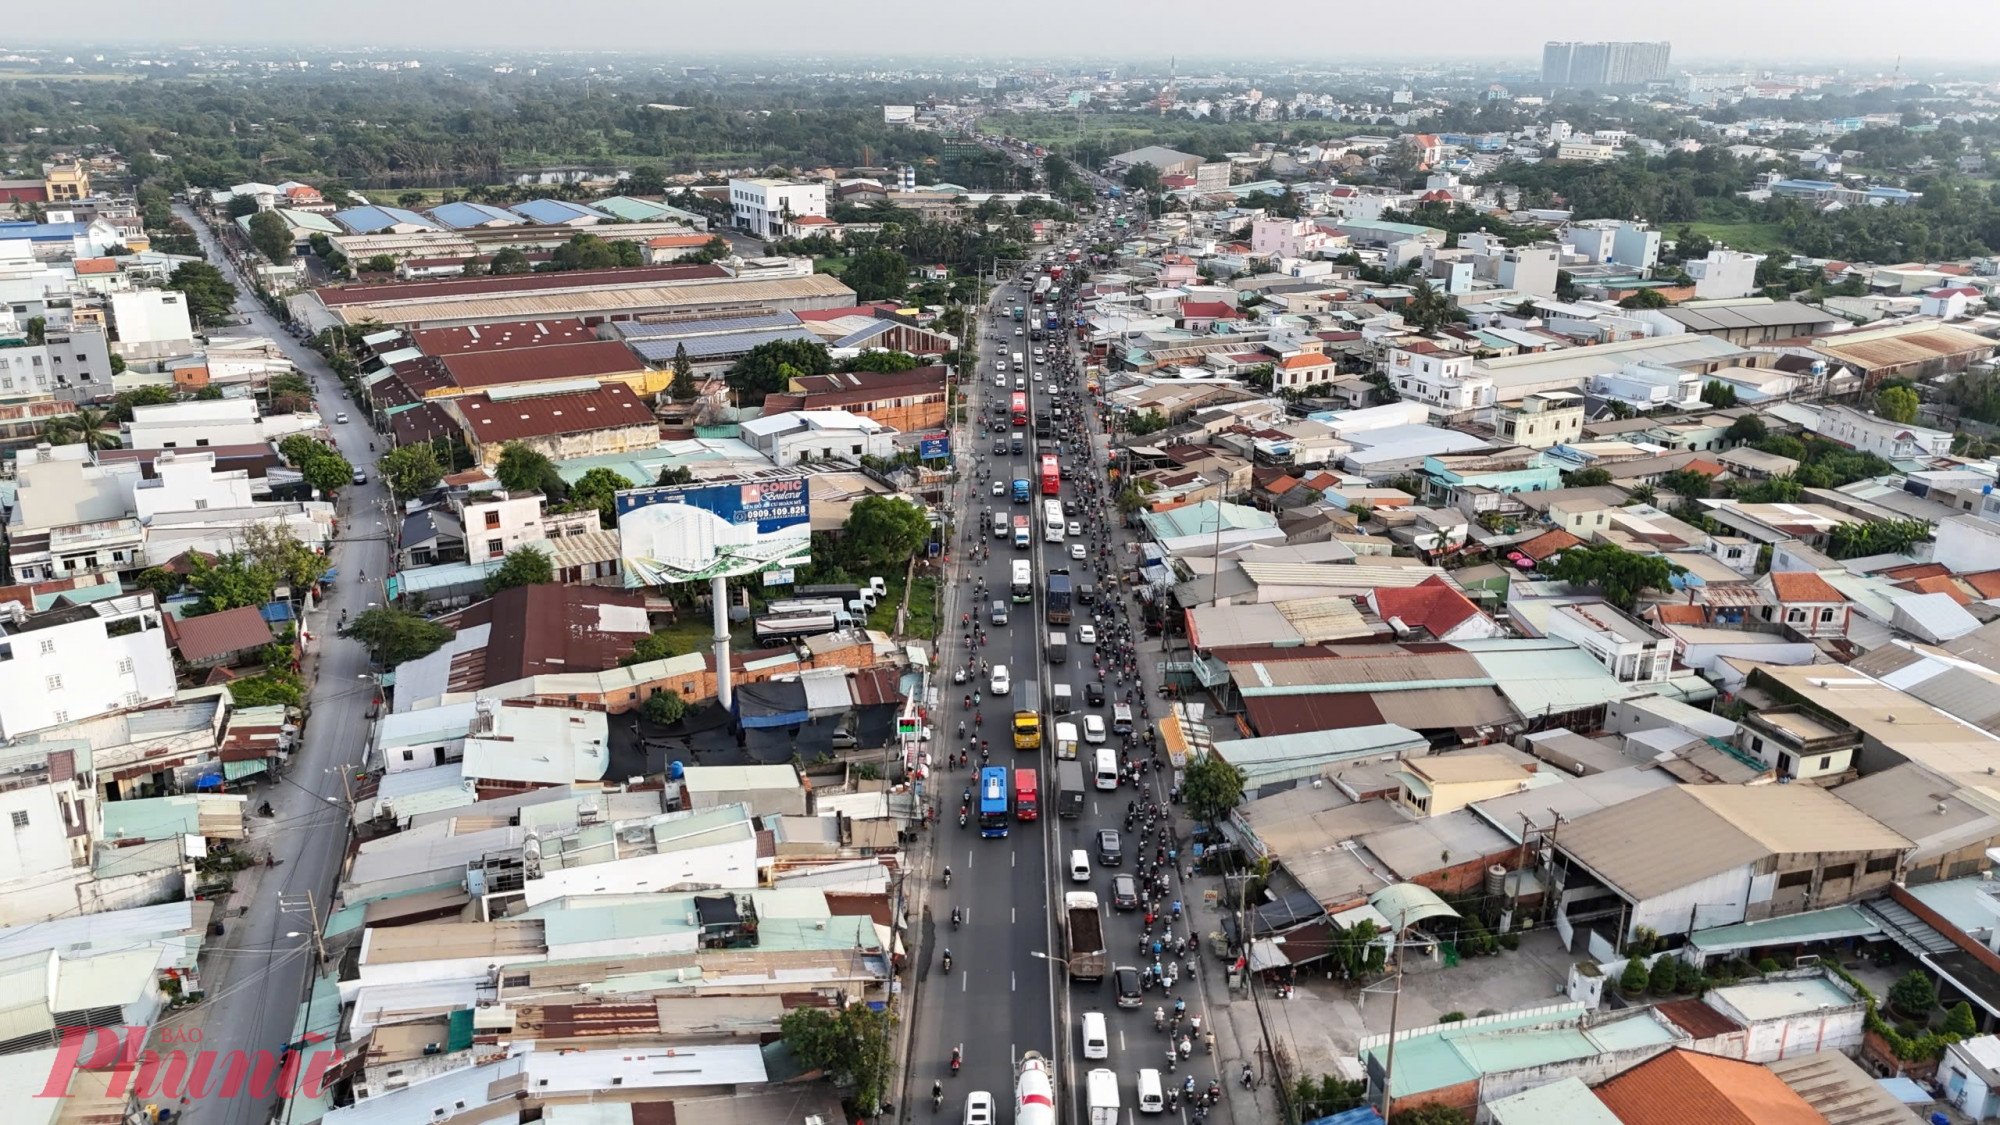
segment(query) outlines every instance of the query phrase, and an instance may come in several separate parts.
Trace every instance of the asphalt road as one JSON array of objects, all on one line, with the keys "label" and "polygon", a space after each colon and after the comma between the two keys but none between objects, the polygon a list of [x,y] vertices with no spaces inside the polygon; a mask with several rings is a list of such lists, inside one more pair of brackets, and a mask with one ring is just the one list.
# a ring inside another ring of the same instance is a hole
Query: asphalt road
[{"label": "asphalt road", "polygon": [[[318,355],[302,345],[251,296],[251,288],[212,239],[207,226],[183,207],[174,211],[197,231],[205,253],[239,289],[238,310],[251,318],[250,325],[216,330],[229,335],[259,334],[277,341],[311,383],[332,436],[349,460],[368,471],[369,484],[341,490],[340,535],[333,554],[339,575],[324,606],[306,616],[308,662],[318,665],[308,687],[311,710],[303,744],[277,780],[250,795],[250,808],[269,800],[274,818],[251,818],[249,848],[280,860],[278,867],[252,870],[224,906],[225,933],[209,940],[204,956],[205,1001],[162,1021],[154,1035],[155,1050],[277,1051],[291,1038],[314,957],[310,932],[323,925],[347,839],[348,810],[342,776],[364,757],[374,685],[365,652],[360,645],[332,636],[342,612],[356,613],[381,602],[388,557],[387,497],[374,474],[365,412],[350,401]],[[193,1099],[189,1107],[194,1125],[260,1125],[269,1118],[275,1098],[243,1095]],[[162,1046],[185,1041],[188,1029],[200,1029],[199,1048]],[[305,915],[307,891],[313,896],[314,919]],[[346,424],[332,421],[342,409],[350,415]]]},{"label": "asphalt road", "polygon": [[[1022,432],[1023,454],[995,455],[992,434],[981,435],[980,420],[1006,409],[1014,387],[1013,351],[1029,356],[1042,349],[1005,312],[1016,304],[1037,312],[1019,281],[996,292],[991,305],[1000,314],[982,324],[982,364],[970,389],[970,426],[961,431],[959,454],[968,479],[955,511],[957,573],[946,606],[948,620],[969,613],[989,635],[976,656],[1009,666],[1014,694],[995,701],[989,680],[953,685],[947,673],[965,661],[961,627],[953,629],[942,655],[945,741],[954,747],[965,694],[981,689],[979,732],[991,743],[992,763],[1038,770],[1042,809],[1036,822],[1015,822],[1006,838],[980,838],[976,803],[967,828],[956,826],[956,802],[979,766],[976,740],[971,771],[948,771],[939,777],[940,843],[933,865],[916,1030],[907,1062],[911,1102],[928,1101],[933,1079],[945,1082],[944,1115],[962,1120],[965,1096],[976,1089],[992,1093],[1002,1121],[1012,1120],[1013,1065],[1030,1048],[1057,1060],[1065,1120],[1084,1121],[1082,1074],[1099,1067],[1118,1073],[1126,1125],[1136,1121],[1136,1079],[1140,1068],[1156,1068],[1170,1084],[1193,1072],[1204,1089],[1216,1068],[1197,1042],[1193,1060],[1168,1073],[1167,1038],[1152,1027],[1153,1010],[1185,996],[1190,1014],[1205,1014],[1204,1002],[1185,977],[1173,995],[1152,988],[1139,1008],[1118,1008],[1113,978],[1071,984],[1062,965],[1032,956],[1065,952],[1059,912],[1062,892],[1087,888],[1099,894],[1111,964],[1140,966],[1141,913],[1112,909],[1112,877],[1136,872],[1137,834],[1123,831],[1127,803],[1141,796],[1130,784],[1114,792],[1090,791],[1078,819],[1056,816],[1053,723],[1095,713],[1110,727],[1111,705],[1123,691],[1114,673],[1106,672],[1107,705],[1089,708],[1084,685],[1097,677],[1093,646],[1078,643],[1079,627],[1119,596],[1096,570],[1092,535],[1044,541],[1039,455],[1056,451],[1068,474],[1060,489],[1068,520],[1085,520],[1081,488],[1087,479],[1108,490],[1102,460],[1088,460],[1075,432],[1058,429],[1060,451],[1036,441],[1032,425]],[[1074,605],[1066,663],[1048,664],[1045,615],[1046,574],[1052,567],[1068,567],[1075,585],[1090,583],[1099,591],[1098,607]],[[1043,751],[1014,753],[1008,726],[1024,680],[1037,682],[1045,723]],[[1067,384],[1061,366],[1032,359],[1024,386],[1032,412],[1060,389],[1081,389],[1081,359],[1073,354]],[[1009,604],[1010,625],[987,624],[994,599],[1008,599],[1012,562],[1023,557],[1035,564],[1033,601]],[[1079,1023],[1086,1010],[1107,1015],[1109,1059],[1083,1060]],[[1032,542],[1026,551],[991,533],[993,513],[1029,516]],[[1121,831],[1123,866],[1101,868],[1095,836],[1104,828]],[[990,481],[1030,480],[1032,502],[1022,505],[992,494]],[[1070,683],[1076,711],[1063,717],[1051,714],[1052,685]],[[1072,882],[1067,866],[1073,849],[1086,850],[1092,871],[1088,884]],[[966,1061],[960,1077],[950,1078],[949,1061],[954,1046],[963,1046]],[[995,358],[1009,357],[1005,388],[996,384]],[[937,869],[948,864],[955,876],[948,891],[937,883]],[[1079,755],[1087,780],[1095,747],[1084,743]],[[1080,562],[1069,555],[1077,541],[1094,557]],[[953,972],[941,974],[941,952],[952,950]],[[1139,731],[1146,727],[1142,698],[1133,705]],[[957,933],[949,925],[953,906],[965,913]],[[1166,1123],[1187,1120],[1186,1109],[1163,1116]],[[1123,754],[1122,739],[1110,734],[1107,744]],[[1161,773],[1146,777],[1159,797]],[[1180,893],[1176,874],[1164,902]],[[1075,348],[1070,328],[1061,347]]]}]

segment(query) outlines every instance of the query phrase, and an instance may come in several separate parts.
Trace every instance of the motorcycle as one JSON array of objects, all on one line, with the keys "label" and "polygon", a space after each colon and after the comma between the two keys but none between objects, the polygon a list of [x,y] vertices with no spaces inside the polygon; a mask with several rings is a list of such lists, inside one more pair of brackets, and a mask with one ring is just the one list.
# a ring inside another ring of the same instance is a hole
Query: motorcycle
[{"label": "motorcycle", "polygon": [[962,829],[967,826],[968,818],[968,812],[963,806],[959,813],[959,825]]},{"label": "motorcycle", "polygon": [[952,956],[948,950],[942,955],[942,968],[943,972],[948,974],[951,970],[952,962]]},{"label": "motorcycle", "polygon": [[1184,1035],[1179,1042],[1178,1049],[1179,1055],[1182,1060],[1187,1060],[1191,1058],[1192,1048],[1192,1044],[1190,1039]]},{"label": "motorcycle", "polygon": [[962,1054],[963,1048],[960,1046],[953,1049],[950,1063],[951,1071],[955,1076],[960,1070],[963,1059]]},{"label": "motorcycle", "polygon": [[951,886],[952,876],[950,869],[946,867],[942,876],[943,886],[948,889]]},{"label": "motorcycle", "polygon": [[961,909],[954,906],[951,917],[951,924],[954,931],[959,928],[961,921]]}]

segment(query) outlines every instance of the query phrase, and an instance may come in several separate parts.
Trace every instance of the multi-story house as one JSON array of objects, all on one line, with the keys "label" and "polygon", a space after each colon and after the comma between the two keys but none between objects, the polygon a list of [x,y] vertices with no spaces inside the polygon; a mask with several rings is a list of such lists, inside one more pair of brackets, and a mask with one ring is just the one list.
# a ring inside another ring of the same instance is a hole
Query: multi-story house
[{"label": "multi-story house", "polygon": [[23,735],[117,711],[168,701],[175,695],[176,679],[159,610],[150,591],[76,606],[67,604],[39,613],[29,613],[17,603],[0,604],[0,681],[11,686],[0,694],[0,739],[12,741]]}]

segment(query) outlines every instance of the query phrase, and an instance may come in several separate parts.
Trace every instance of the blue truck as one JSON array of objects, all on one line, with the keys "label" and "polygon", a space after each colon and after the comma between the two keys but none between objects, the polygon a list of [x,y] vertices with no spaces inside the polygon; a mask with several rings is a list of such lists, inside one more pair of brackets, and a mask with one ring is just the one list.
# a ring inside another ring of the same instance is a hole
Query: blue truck
[{"label": "blue truck", "polygon": [[1025,478],[1012,481],[1012,502],[1024,504],[1029,503],[1031,498],[1030,489],[1030,482]]}]

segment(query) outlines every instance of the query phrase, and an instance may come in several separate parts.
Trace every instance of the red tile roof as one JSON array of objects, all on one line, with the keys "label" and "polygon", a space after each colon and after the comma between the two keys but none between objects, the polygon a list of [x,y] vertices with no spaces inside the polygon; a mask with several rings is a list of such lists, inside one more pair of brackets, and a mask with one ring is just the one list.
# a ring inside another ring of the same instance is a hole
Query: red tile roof
[{"label": "red tile roof", "polygon": [[1217,301],[1189,301],[1182,304],[1180,314],[1183,319],[1194,318],[1227,319],[1240,318],[1240,314],[1225,302]]},{"label": "red tile roof", "polygon": [[1895,567],[1879,572],[1879,576],[1894,581],[1903,581],[1942,576],[1950,573],[1949,567],[1936,563],[1920,563]]},{"label": "red tile roof", "polygon": [[1279,362],[1278,366],[1286,370],[1323,367],[1332,365],[1332,360],[1323,354],[1310,352],[1301,352],[1284,358]]},{"label": "red tile roof", "polygon": [[274,641],[273,634],[257,607],[240,607],[218,613],[186,618],[178,621],[169,620],[169,635],[184,660],[193,663],[261,647]]},{"label": "red tile roof", "polygon": [[1662,1003],[1655,1006],[1657,1012],[1695,1039],[1706,1039],[1740,1030],[1742,1025],[1700,1000],[1690,999]]},{"label": "red tile roof", "polygon": [[1534,538],[1518,544],[1515,549],[1538,562],[1543,561],[1565,550],[1583,543],[1578,537],[1562,529],[1554,529]]},{"label": "red tile roof", "polygon": [[1704,623],[1705,616],[1701,606],[1678,604],[1659,604],[1654,610],[1657,621],[1662,624],[1697,625]]},{"label": "red tile roof", "polygon": [[1695,458],[1689,461],[1683,466],[1684,470],[1693,472],[1712,477],[1717,476],[1726,471],[1725,467],[1718,463],[1704,459]]},{"label": "red tile roof", "polygon": [[1993,598],[2000,597],[2000,570],[1995,570],[1965,575],[1961,578],[1984,598]]},{"label": "red tile roof", "polygon": [[1801,1125],[1827,1125],[1827,1119],[1769,1070],[1760,1065],[1676,1048],[1620,1074],[1596,1088],[1597,1097],[1625,1125]]},{"label": "red tile roof", "polygon": [[1967,605],[1976,599],[1965,590],[1959,583],[1949,576],[1933,576],[1899,583],[1902,588],[1918,593],[1942,593],[1951,598],[1960,605]]},{"label": "red tile roof", "polygon": [[1844,602],[1844,597],[1818,574],[1810,571],[1798,572],[1774,572],[1768,575],[1772,588],[1779,603],[1805,603]]},{"label": "red tile roof", "polygon": [[484,665],[472,688],[492,686],[537,675],[570,672],[598,672],[614,667],[644,633],[601,630],[599,606],[643,608],[645,599],[639,594],[609,588],[546,584],[512,588],[439,620],[459,630],[479,624],[491,625],[487,649],[479,650]]},{"label": "red tile roof", "polygon": [[[655,249],[665,249],[681,247],[701,247],[706,245],[711,238],[719,236],[692,234],[688,235],[671,235],[661,236],[648,240],[647,247]],[[796,223],[804,223],[817,217],[808,217],[792,220]]]},{"label": "red tile roof", "polygon": [[625,344],[607,340],[558,346],[451,355],[442,360],[454,386],[469,389],[539,382],[562,381],[625,374],[642,370],[645,366]]},{"label": "red tile roof", "polygon": [[109,257],[76,258],[73,264],[75,274],[80,276],[99,275],[108,275],[117,273],[118,269],[116,259]]},{"label": "red tile roof", "polygon": [[1384,619],[1399,618],[1407,627],[1427,629],[1433,637],[1442,639],[1454,628],[1481,613],[1477,607],[1443,578],[1435,575],[1411,588],[1376,588],[1374,595],[1378,615]]},{"label": "red tile roof", "polygon": [[635,426],[658,426],[650,410],[626,384],[604,383],[594,390],[504,399],[496,402],[484,393],[451,399],[448,408],[463,418],[474,443],[483,444]]}]

